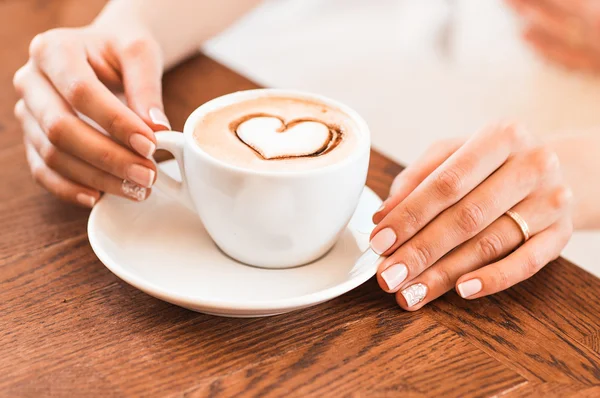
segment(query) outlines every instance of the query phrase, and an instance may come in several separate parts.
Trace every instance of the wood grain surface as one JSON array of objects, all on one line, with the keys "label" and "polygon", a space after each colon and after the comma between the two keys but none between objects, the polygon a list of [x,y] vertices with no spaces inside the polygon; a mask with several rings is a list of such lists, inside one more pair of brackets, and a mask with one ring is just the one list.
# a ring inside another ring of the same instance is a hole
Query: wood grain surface
[{"label": "wood grain surface", "polygon": [[[165,303],[128,286],[107,270],[94,255],[85,236],[88,212],[60,202],[33,183],[26,165],[19,127],[12,114],[16,97],[12,89],[12,74],[26,61],[28,44],[35,34],[56,26],[73,26],[87,22],[102,8],[102,0],[0,0],[0,237],[0,395],[9,397],[72,396],[187,396],[191,397],[262,396],[429,396],[600,397],[600,280],[563,259],[553,262],[534,277],[505,292],[475,301],[464,301],[452,292],[415,313],[404,312],[371,280],[349,293],[316,307],[276,317],[257,319],[228,319],[199,314]],[[254,83],[200,54],[167,74],[164,79],[166,111],[175,128],[180,130],[187,115],[201,103],[228,92],[257,87]],[[367,184],[383,197],[401,167],[374,151]]]}]

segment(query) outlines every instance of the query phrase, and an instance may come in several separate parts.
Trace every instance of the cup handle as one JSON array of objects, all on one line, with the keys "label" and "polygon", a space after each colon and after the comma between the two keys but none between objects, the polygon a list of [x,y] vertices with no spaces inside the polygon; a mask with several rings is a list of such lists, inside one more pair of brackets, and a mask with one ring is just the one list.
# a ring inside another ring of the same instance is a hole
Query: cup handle
[{"label": "cup handle", "polygon": [[178,165],[181,176],[181,182],[176,180],[168,175],[157,166],[158,178],[154,186],[189,209],[195,212],[195,208],[189,194],[183,159],[184,155],[184,136],[181,132],[165,131],[155,132],[157,144],[157,149],[164,149],[171,153],[174,157]]}]

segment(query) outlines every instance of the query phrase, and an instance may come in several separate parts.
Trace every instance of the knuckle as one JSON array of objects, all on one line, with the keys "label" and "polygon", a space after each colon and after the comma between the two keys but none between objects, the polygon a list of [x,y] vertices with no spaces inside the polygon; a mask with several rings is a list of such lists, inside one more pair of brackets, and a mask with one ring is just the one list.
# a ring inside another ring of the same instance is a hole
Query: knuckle
[{"label": "knuckle", "polygon": [[66,88],[65,99],[72,105],[77,108],[79,104],[82,104],[90,94],[91,88],[90,82],[84,79],[80,78],[75,78],[69,82]]},{"label": "knuckle", "polygon": [[116,112],[115,113],[109,116],[108,124],[107,128],[108,132],[114,135],[114,134],[119,132],[124,123],[124,119],[122,115],[120,113]]},{"label": "knuckle", "polygon": [[438,285],[446,289],[448,289],[454,286],[455,282],[454,278],[448,270],[447,268],[443,267],[439,267],[439,269],[435,272]]},{"label": "knuckle", "polygon": [[406,206],[400,213],[402,218],[401,225],[404,225],[407,230],[411,232],[417,231],[421,228],[421,224],[422,218],[418,212],[410,206]]},{"label": "knuckle", "polygon": [[527,257],[524,266],[527,279],[536,273],[545,265],[545,261],[541,257],[540,253],[536,251],[532,251]]},{"label": "knuckle", "polygon": [[511,285],[510,280],[509,274],[503,269],[498,269],[494,276],[493,277],[494,284],[496,285],[496,291],[500,291],[507,288]]},{"label": "knuckle", "polygon": [[463,184],[461,176],[458,172],[452,169],[447,169],[438,173],[435,179],[434,188],[437,192],[442,198],[449,197],[455,197],[460,194]]},{"label": "knuckle", "polygon": [[40,155],[42,159],[47,166],[52,169],[56,168],[59,162],[60,154],[58,150],[55,146],[51,145],[45,145],[40,151]]},{"label": "knuckle", "polygon": [[476,243],[476,251],[479,255],[482,260],[490,261],[496,259],[502,256],[504,249],[504,243],[502,239],[498,234],[494,233],[488,233],[480,238]]},{"label": "knuckle", "polygon": [[25,112],[25,104],[23,100],[18,100],[20,101],[17,101],[14,107],[14,116],[20,121],[24,120]]},{"label": "knuckle", "polygon": [[29,55],[33,58],[37,58],[44,54],[48,46],[50,40],[54,33],[52,30],[46,32],[40,33],[35,36],[30,43],[29,48]]},{"label": "knuckle", "polygon": [[17,70],[13,76],[13,81],[12,79],[13,86],[16,92],[21,96],[23,95],[24,89],[24,82],[26,78],[27,71],[27,67],[23,66]]},{"label": "knuckle", "polygon": [[485,220],[485,216],[483,208],[479,204],[472,202],[468,202],[458,207],[456,218],[456,224],[458,227],[460,233],[467,235],[472,235],[479,231]]},{"label": "knuckle", "polygon": [[102,191],[106,191],[106,186],[107,186],[105,178],[101,173],[94,173],[90,178],[87,184],[86,185],[99,190]]},{"label": "knuckle", "polygon": [[554,172],[558,170],[560,166],[559,161],[557,154],[546,147],[540,147],[530,151],[529,158],[532,166],[538,174],[542,175],[546,175]]},{"label": "knuckle", "polygon": [[57,46],[66,46],[69,42],[63,33],[69,29],[63,28],[56,28],[36,35],[30,43],[29,48],[29,54],[32,59],[37,60],[43,59],[51,50]]},{"label": "knuckle", "polygon": [[573,196],[571,189],[567,185],[562,185],[555,189],[551,194],[550,198],[550,202],[551,207],[555,210],[561,210],[567,208],[571,205]]},{"label": "knuckle", "polygon": [[433,254],[431,248],[426,244],[422,242],[417,242],[412,244],[409,250],[412,252],[412,257],[417,270],[421,270],[425,268],[432,263],[433,258]]},{"label": "knuckle", "polygon": [[153,41],[147,37],[136,37],[125,44],[123,48],[123,52],[127,55],[131,57],[143,57],[154,51],[155,47]]},{"label": "knuckle", "polygon": [[524,127],[517,123],[505,123],[507,124],[500,125],[497,131],[502,136],[506,139],[512,144],[516,146],[526,143],[531,140],[528,132]]},{"label": "knuckle", "polygon": [[101,165],[106,166],[111,165],[115,161],[113,152],[109,150],[102,150],[100,154],[99,161]]},{"label": "knuckle", "polygon": [[44,132],[45,131],[49,141],[55,146],[60,147],[61,145],[61,140],[63,136],[64,132],[68,127],[68,117],[64,115],[51,118],[47,118],[43,123]]}]

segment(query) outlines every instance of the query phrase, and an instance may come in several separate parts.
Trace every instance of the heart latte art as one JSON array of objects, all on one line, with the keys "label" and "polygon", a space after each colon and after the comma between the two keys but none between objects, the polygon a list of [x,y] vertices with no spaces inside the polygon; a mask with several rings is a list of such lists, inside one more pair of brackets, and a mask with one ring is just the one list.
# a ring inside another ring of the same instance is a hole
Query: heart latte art
[{"label": "heart latte art", "polygon": [[278,96],[270,96],[250,99],[230,104],[207,113],[196,123],[193,136],[196,143],[205,153],[230,165],[247,169],[269,171],[299,171],[322,168],[343,161],[355,151],[358,139],[358,128],[355,122],[345,113],[339,109],[320,102],[298,98]]},{"label": "heart latte art", "polygon": [[247,115],[230,127],[240,140],[266,160],[319,156],[332,150],[338,145],[342,138],[342,133],[339,128],[329,126],[320,121],[311,119],[297,119],[286,123],[281,117],[264,114]]}]

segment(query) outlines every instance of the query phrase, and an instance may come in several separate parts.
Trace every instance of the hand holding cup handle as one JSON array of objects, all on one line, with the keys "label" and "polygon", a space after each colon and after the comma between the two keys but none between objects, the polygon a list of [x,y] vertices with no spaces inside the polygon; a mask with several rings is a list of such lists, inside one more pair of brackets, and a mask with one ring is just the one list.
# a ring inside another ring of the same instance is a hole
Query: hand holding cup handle
[{"label": "hand holding cup handle", "polygon": [[183,133],[172,131],[160,131],[155,134],[157,143],[157,149],[162,149],[171,153],[176,161],[178,165],[182,181],[178,181],[166,173],[159,167],[157,167],[158,177],[154,186],[164,193],[168,195],[189,209],[195,212],[195,208],[188,191],[186,179],[186,174],[184,164],[184,137]]}]

